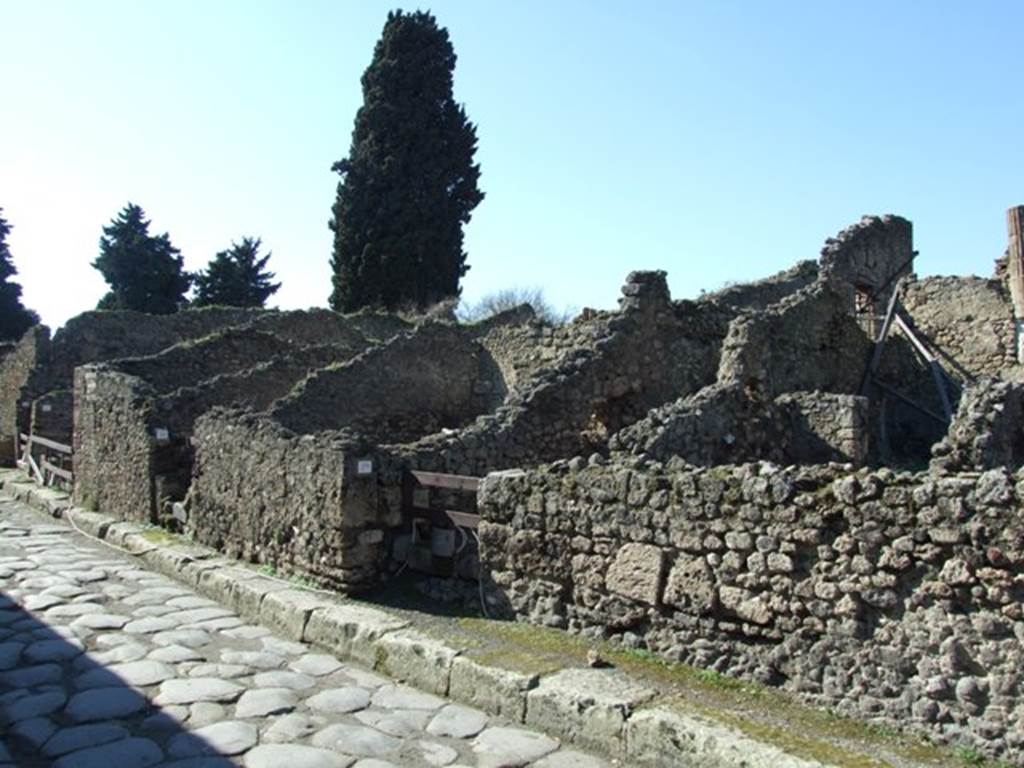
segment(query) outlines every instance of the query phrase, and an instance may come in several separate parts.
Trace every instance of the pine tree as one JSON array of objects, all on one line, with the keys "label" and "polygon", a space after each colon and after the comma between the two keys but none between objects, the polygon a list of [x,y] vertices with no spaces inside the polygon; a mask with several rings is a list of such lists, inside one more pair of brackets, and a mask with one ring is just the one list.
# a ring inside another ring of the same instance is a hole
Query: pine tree
[{"label": "pine tree", "polygon": [[218,252],[204,271],[195,276],[196,295],[193,302],[195,306],[219,305],[241,307],[263,307],[267,299],[280,288],[280,283],[271,283],[275,273],[263,271],[271,254],[259,258],[258,253],[261,246],[261,239],[244,237],[241,243],[232,243],[230,250]]},{"label": "pine tree", "polygon": [[100,240],[100,255],[91,265],[100,271],[111,289],[98,304],[99,309],[124,309],[156,314],[171,314],[188,305],[184,297],[192,282],[192,276],[183,270],[183,260],[178,249],[172,246],[167,233],[155,236],[149,235],[149,223],[140,207],[129,202],[115,219],[103,229],[104,235]]},{"label": "pine tree", "polygon": [[40,321],[36,313],[25,308],[21,301],[22,287],[9,279],[17,273],[6,239],[11,230],[11,227],[3,217],[0,207],[0,341],[17,340],[31,327]]},{"label": "pine tree", "polygon": [[334,238],[331,308],[348,312],[364,306],[396,307],[406,305],[426,306],[460,293],[459,281],[467,270],[462,228],[484,196],[478,187],[480,168],[473,161],[476,148],[476,129],[453,97],[453,71],[457,59],[447,33],[429,13],[390,12],[371,62],[362,78],[364,102],[356,116],[349,156],[331,167],[341,175],[330,223]]}]

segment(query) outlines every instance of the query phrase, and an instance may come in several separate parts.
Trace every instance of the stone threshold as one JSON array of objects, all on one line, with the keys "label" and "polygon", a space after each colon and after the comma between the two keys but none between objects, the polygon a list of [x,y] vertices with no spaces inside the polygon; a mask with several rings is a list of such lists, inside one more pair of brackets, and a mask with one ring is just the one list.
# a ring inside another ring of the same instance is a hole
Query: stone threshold
[{"label": "stone threshold", "polygon": [[577,667],[537,674],[501,665],[489,655],[472,654],[472,643],[442,639],[416,629],[409,618],[320,590],[311,590],[262,574],[207,547],[180,542],[174,534],[161,534],[150,527],[121,521],[74,506],[66,492],[31,484],[18,470],[0,469],[0,489],[3,495],[65,519],[82,532],[127,551],[154,570],[182,582],[231,609],[247,621],[263,624],[294,640],[308,643],[401,681],[540,730],[569,744],[609,756],[620,764],[670,768],[870,768],[953,765],[945,760],[884,759],[870,748],[849,750],[822,741],[824,757],[805,747],[814,734],[797,733],[802,748],[790,749],[785,738],[757,738],[731,723],[716,719],[707,706],[690,708],[678,700],[669,700],[654,682],[631,676],[619,669]]}]

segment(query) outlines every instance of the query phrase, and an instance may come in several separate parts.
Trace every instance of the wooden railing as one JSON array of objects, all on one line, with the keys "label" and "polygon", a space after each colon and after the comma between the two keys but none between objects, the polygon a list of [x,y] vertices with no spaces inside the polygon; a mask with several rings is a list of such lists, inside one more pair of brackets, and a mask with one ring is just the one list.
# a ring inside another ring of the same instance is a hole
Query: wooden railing
[{"label": "wooden railing", "polygon": [[52,486],[56,485],[71,486],[73,482],[72,461],[73,450],[71,446],[44,437],[20,433],[16,441],[16,453],[17,465],[26,471],[31,479],[43,486]]}]

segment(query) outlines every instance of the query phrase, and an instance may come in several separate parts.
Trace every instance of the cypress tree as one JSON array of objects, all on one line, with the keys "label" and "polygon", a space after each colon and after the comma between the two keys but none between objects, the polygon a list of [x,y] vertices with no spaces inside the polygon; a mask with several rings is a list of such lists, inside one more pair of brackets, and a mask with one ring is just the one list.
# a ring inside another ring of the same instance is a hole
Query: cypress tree
[{"label": "cypress tree", "polygon": [[4,341],[17,340],[31,327],[40,321],[36,313],[24,307],[21,300],[22,287],[9,279],[17,273],[6,239],[12,228],[3,217],[0,207],[0,340]]},{"label": "cypress tree", "polygon": [[271,254],[258,258],[261,242],[259,238],[244,237],[241,243],[232,243],[230,250],[218,252],[204,271],[195,276],[196,294],[192,305],[199,306],[218,305],[240,307],[263,307],[267,299],[280,288],[280,283],[271,283],[274,273],[263,271]]},{"label": "cypress tree", "polygon": [[462,228],[484,196],[478,187],[480,168],[473,161],[476,148],[476,129],[453,97],[453,73],[457,59],[447,32],[429,12],[390,12],[371,62],[362,77],[363,105],[357,113],[349,155],[331,167],[341,176],[329,226],[334,232],[331,308],[349,312],[368,305],[392,309],[406,305],[423,307],[460,293],[459,281],[467,270]]},{"label": "cypress tree", "polygon": [[156,236],[149,235],[149,223],[140,207],[129,202],[115,219],[103,229],[104,235],[100,241],[100,255],[91,265],[99,270],[110,287],[110,291],[99,302],[98,309],[124,309],[156,314],[171,314],[188,305],[185,296],[192,282],[192,276],[183,270],[183,260],[178,249],[172,246],[167,232]]}]

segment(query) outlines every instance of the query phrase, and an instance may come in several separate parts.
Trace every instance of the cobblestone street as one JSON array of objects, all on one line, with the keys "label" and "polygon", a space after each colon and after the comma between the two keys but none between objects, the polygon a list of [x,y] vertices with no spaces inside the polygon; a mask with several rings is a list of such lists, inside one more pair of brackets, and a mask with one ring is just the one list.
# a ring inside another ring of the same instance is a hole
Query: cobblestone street
[{"label": "cobblestone street", "polygon": [[538,768],[601,768],[605,762],[561,747],[556,740],[377,675],[241,620],[231,611],[168,578],[142,568],[134,558],[88,538],[18,502],[0,502],[0,765],[137,768],[160,765],[188,768],[240,765],[256,768],[386,768],[390,766],[534,766]]}]

